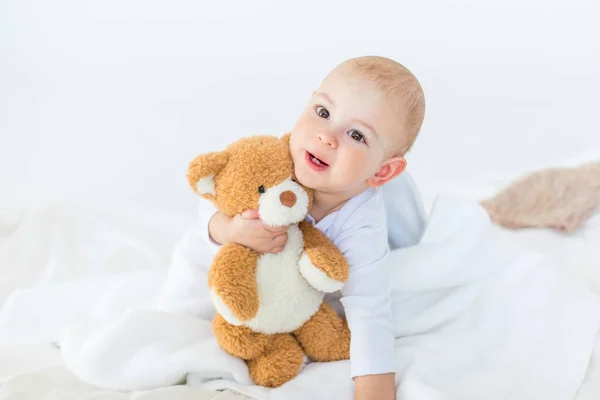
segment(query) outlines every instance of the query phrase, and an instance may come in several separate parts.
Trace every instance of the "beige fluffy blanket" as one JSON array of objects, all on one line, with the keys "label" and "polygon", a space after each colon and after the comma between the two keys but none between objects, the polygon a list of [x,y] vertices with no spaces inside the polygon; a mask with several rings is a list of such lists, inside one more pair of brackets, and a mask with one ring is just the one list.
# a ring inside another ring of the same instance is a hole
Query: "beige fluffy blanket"
[{"label": "beige fluffy blanket", "polygon": [[555,168],[538,171],[530,174],[516,181],[490,199],[486,200],[481,203],[495,223],[510,228],[549,228],[569,233],[577,230],[600,205],[600,161],[573,168]]}]

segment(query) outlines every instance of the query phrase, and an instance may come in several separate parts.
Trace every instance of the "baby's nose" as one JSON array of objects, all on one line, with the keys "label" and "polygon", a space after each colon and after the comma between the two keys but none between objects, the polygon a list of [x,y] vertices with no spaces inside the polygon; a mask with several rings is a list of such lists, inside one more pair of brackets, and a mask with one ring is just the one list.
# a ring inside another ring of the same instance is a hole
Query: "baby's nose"
[{"label": "baby's nose", "polygon": [[291,207],[295,205],[297,199],[295,194],[292,191],[288,190],[280,194],[280,200],[281,204],[287,207]]},{"label": "baby's nose", "polygon": [[321,131],[318,135],[318,139],[324,144],[332,148],[336,148],[337,146],[337,140],[334,134],[325,131]]}]

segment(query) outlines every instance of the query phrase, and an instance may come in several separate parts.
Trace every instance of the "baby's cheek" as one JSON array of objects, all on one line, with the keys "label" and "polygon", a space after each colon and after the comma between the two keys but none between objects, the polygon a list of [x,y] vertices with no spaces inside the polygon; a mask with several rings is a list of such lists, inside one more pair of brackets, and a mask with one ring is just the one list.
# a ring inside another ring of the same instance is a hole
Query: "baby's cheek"
[{"label": "baby's cheek", "polygon": [[366,154],[362,151],[354,150],[346,157],[347,165],[348,163],[348,168],[354,170],[354,171],[358,170],[362,170],[368,166],[368,159]]},{"label": "baby's cheek", "polygon": [[304,116],[301,116],[296,123],[291,133],[291,142],[294,143],[300,140],[306,136],[309,131],[310,133],[311,127],[310,120]]},{"label": "baby's cheek", "polygon": [[339,172],[342,176],[341,179],[347,182],[357,182],[362,181],[368,169],[369,171],[369,165],[368,160],[365,155],[359,152],[354,152],[346,158],[344,165],[341,165]]},{"label": "baby's cheek", "polygon": [[303,146],[307,140],[303,136],[301,130],[296,130],[291,132],[290,139],[290,143],[289,147],[293,162],[296,163],[300,161],[299,158],[302,152]]}]

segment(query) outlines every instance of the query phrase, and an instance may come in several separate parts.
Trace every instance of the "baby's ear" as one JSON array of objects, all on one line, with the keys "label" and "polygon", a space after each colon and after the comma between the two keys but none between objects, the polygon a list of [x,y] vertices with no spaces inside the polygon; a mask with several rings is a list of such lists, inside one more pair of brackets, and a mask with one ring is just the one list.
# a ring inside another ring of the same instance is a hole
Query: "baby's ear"
[{"label": "baby's ear", "polygon": [[226,151],[202,154],[198,156],[189,164],[187,176],[189,184],[196,193],[206,198],[212,198],[216,195],[214,179],[215,175],[219,173],[226,165],[229,159],[229,153]]}]

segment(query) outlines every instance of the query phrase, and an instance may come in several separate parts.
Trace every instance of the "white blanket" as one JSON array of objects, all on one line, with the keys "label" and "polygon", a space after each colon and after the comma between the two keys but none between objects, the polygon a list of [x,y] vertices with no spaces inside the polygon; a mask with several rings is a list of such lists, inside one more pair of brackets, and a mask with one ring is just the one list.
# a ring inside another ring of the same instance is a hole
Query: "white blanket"
[{"label": "white blanket", "polygon": [[[492,228],[483,210],[476,203],[449,196],[438,198],[420,245],[392,252],[389,265],[395,287],[393,302],[396,327],[397,382],[399,399],[441,399],[572,400],[583,379],[600,323],[600,301],[559,266],[560,257],[546,257],[526,251],[506,240],[502,232]],[[106,388],[128,390],[159,388],[187,380],[188,385],[211,389],[231,389],[257,399],[335,399],[351,398],[352,387],[347,362],[307,365],[298,377],[281,388],[270,390],[252,385],[243,362],[227,355],[218,348],[210,332],[211,304],[206,291],[205,271],[208,261],[193,228],[175,250],[169,274],[160,269],[136,270],[69,282],[49,283],[13,292],[0,312],[0,345],[19,343],[60,342],[63,358],[69,370],[84,381]]]}]

